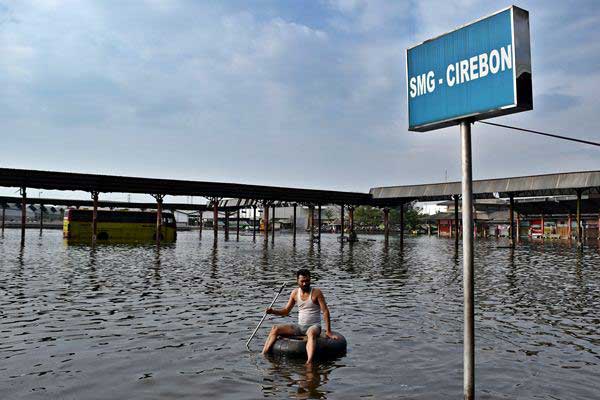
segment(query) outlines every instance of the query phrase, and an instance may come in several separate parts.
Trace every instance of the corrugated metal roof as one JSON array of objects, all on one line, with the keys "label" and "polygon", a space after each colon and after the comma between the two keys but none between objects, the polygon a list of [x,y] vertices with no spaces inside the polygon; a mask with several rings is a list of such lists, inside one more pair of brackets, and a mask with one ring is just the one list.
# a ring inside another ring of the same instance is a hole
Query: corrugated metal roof
[{"label": "corrugated metal roof", "polygon": [[[495,194],[500,197],[508,197],[512,195],[516,197],[548,196],[573,194],[578,190],[582,190],[588,193],[600,193],[600,171],[589,171],[585,172],[576,172],[529,176],[481,180],[473,181],[473,193],[475,198],[493,198]],[[415,199],[423,201],[445,200],[452,196],[461,194],[461,182],[382,187],[372,188],[370,192],[374,199]]]},{"label": "corrugated metal roof", "polygon": [[370,204],[371,196],[367,193],[362,193],[255,185],[231,183],[148,178],[46,171],[0,168],[0,186],[15,187],[24,187],[51,190],[76,190],[87,191],[156,194],[187,196],[197,196],[213,198],[237,198],[258,200],[270,202],[279,201],[319,204]]},{"label": "corrugated metal roof", "polygon": [[[26,204],[63,206],[70,207],[93,207],[93,200],[62,199],[27,197]],[[149,209],[156,209],[157,206],[156,202],[133,202],[111,201],[106,201],[98,200],[98,207],[103,208],[126,208]],[[206,211],[213,210],[211,205],[207,204],[168,203],[163,203],[163,210],[177,210]],[[0,196],[0,206],[12,204],[21,205],[21,197],[10,197]],[[240,207],[225,204],[219,207],[220,211],[224,209],[233,211]]]}]

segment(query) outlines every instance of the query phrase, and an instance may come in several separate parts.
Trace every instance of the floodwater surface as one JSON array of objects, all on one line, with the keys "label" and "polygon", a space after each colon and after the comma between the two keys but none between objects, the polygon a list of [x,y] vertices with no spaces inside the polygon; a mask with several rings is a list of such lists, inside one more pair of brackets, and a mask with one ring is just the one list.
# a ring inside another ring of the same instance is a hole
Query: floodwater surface
[{"label": "floodwater surface", "polygon": [[[334,235],[324,233],[321,246],[309,244],[308,237],[300,234],[294,247],[291,235],[277,234],[274,245],[246,235],[214,246],[208,231],[200,241],[194,232],[181,232],[176,243],[157,248],[152,245],[67,245],[60,231],[28,232],[25,246],[20,248],[18,230],[8,230],[0,240],[0,399],[108,399],[207,399],[310,398],[333,399],[419,399],[462,398],[462,261],[451,240],[429,237],[406,238],[403,252],[396,237],[386,245],[382,236],[360,236],[360,243],[341,246]],[[493,239],[475,242],[476,310],[476,390],[478,399],[598,399],[600,395],[600,252],[595,242],[581,250],[566,242],[525,242],[511,252],[505,241]],[[301,361],[260,355],[260,351],[271,324],[295,321],[296,309],[287,317],[268,317],[248,351],[244,345],[283,280],[290,284],[275,305],[282,308],[294,283],[294,270],[306,267],[313,271],[313,285],[322,288],[331,311],[333,328],[346,336],[349,350],[345,357],[305,367]]]}]

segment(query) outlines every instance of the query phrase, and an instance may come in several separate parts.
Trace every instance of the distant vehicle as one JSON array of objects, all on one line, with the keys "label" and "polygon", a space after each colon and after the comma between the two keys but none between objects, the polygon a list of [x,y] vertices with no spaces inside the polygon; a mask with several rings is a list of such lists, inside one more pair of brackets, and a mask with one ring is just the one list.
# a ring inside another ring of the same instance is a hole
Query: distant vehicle
[{"label": "distant vehicle", "polygon": [[[122,241],[149,241],[156,239],[156,224],[157,212],[131,211],[110,211],[98,210],[97,215],[97,241],[111,240]],[[90,240],[92,236],[92,210],[69,209],[65,211],[63,226],[63,238],[75,240]],[[160,235],[162,241],[171,242],[176,240],[176,222],[173,214],[168,212],[162,212],[163,220]]]}]

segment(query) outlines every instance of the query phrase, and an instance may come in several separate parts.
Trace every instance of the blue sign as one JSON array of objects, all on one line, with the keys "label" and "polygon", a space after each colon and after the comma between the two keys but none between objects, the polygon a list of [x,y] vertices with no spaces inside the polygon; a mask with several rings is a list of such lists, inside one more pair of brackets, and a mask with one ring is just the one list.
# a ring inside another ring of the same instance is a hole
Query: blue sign
[{"label": "blue sign", "polygon": [[528,11],[513,6],[453,31],[424,42],[407,50],[407,89],[409,124],[409,131],[427,131],[457,124],[464,120],[477,120],[533,109],[531,75],[531,65]]}]

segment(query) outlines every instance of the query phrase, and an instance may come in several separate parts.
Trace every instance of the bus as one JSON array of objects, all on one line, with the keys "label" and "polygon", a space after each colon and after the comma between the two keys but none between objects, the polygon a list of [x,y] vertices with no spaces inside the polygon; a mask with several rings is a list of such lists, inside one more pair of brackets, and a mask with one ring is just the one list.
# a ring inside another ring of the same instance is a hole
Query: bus
[{"label": "bus", "polygon": [[[157,213],[141,211],[113,211],[97,210],[97,241],[104,241],[112,240],[119,241],[148,241],[156,239],[156,225]],[[71,209],[65,211],[63,226],[63,238],[76,241],[81,240],[86,241],[92,239],[92,218],[93,210],[85,209]],[[163,221],[160,236],[161,240],[168,242],[176,241],[176,223],[174,215],[168,212],[162,212]]]}]

